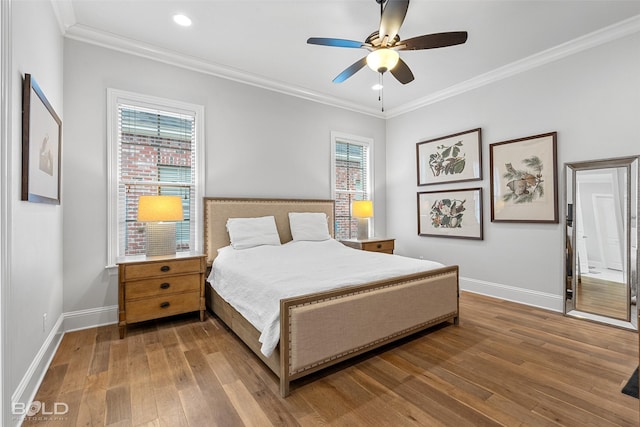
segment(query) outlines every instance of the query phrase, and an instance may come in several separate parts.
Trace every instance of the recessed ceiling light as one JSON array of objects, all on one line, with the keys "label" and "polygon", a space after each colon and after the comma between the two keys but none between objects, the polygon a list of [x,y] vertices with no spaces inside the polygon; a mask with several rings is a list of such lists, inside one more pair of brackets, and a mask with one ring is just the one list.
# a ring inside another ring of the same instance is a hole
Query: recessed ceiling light
[{"label": "recessed ceiling light", "polygon": [[184,15],[180,14],[177,14],[173,16],[174,23],[175,21],[178,25],[185,26],[190,26],[192,23],[191,19]]},{"label": "recessed ceiling light", "polygon": [[372,86],[372,90],[379,90],[383,88],[383,85],[379,84],[375,84]]}]

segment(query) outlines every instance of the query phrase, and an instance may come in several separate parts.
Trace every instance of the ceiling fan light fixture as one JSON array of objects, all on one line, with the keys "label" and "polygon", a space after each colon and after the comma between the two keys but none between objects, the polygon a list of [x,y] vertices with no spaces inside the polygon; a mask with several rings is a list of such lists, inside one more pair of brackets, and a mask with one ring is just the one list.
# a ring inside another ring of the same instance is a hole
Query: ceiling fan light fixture
[{"label": "ceiling fan light fixture", "polygon": [[399,60],[399,56],[398,52],[392,49],[385,48],[381,48],[373,51],[368,54],[366,58],[367,65],[374,71],[381,73],[383,73],[392,69],[396,66]]}]

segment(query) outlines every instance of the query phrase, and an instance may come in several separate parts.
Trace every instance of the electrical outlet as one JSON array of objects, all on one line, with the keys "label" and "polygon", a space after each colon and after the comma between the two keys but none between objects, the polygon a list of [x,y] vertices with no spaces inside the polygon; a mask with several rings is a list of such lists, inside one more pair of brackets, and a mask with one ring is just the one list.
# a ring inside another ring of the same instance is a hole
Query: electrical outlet
[{"label": "electrical outlet", "polygon": [[43,332],[46,332],[46,327],[47,313],[44,313],[43,316],[43,321],[42,326]]}]

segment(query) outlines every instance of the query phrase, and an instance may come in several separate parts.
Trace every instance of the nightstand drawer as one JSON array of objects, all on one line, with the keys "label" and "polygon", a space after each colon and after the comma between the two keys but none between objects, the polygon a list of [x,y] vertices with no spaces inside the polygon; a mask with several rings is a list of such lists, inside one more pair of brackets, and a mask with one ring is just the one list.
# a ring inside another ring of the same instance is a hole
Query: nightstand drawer
[{"label": "nightstand drawer", "polygon": [[166,277],[161,277],[143,280],[132,281],[125,283],[125,298],[127,302],[135,299],[153,296],[159,296],[163,295],[193,291],[197,292],[200,288],[200,274],[185,275]]},{"label": "nightstand drawer", "polygon": [[387,241],[369,242],[362,242],[362,250],[369,251],[378,252],[393,253],[394,249],[394,240],[385,240]]},{"label": "nightstand drawer", "polygon": [[184,273],[192,273],[200,271],[201,261],[198,257],[194,259],[176,260],[170,260],[154,262],[148,262],[139,264],[127,265],[125,269],[125,276],[122,280],[126,281],[139,278],[146,278],[150,277],[172,275]]},{"label": "nightstand drawer", "polygon": [[200,295],[198,291],[180,294],[166,295],[133,301],[127,302],[126,311],[126,323],[143,321],[183,313],[200,310]]}]

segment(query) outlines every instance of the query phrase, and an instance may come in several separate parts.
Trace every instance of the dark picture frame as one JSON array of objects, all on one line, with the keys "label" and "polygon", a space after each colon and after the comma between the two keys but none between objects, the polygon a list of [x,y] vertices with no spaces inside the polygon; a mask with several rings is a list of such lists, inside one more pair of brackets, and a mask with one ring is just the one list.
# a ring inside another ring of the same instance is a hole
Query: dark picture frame
[{"label": "dark picture frame", "polygon": [[25,74],[23,85],[22,140],[22,179],[21,200],[41,203],[60,204],[60,178],[62,123],[60,119],[36,82],[30,74]]},{"label": "dark picture frame", "polygon": [[491,222],[555,223],[559,223],[558,210],[558,188],[557,153],[557,132],[552,132],[490,144]]},{"label": "dark picture frame", "polygon": [[483,217],[482,188],[473,188],[417,192],[418,224],[418,236],[428,236],[483,240]]},{"label": "dark picture frame", "polygon": [[417,170],[417,185],[421,186],[445,183],[482,180],[482,149],[481,145],[482,135],[481,128],[469,130],[417,143],[416,148]]}]

